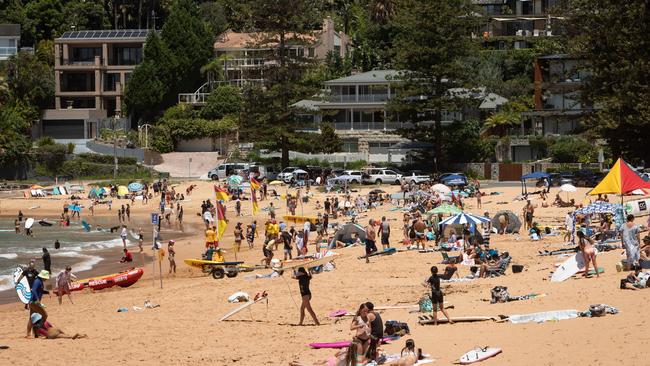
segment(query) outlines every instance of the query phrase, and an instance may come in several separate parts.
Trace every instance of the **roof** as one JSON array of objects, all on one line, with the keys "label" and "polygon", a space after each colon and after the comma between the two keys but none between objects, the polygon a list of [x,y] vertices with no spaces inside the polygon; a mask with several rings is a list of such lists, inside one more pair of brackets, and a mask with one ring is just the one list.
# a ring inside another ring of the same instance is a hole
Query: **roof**
[{"label": "roof", "polygon": [[0,24],[0,36],[11,37],[19,37],[21,32],[21,29],[20,24]]},{"label": "roof", "polygon": [[522,181],[530,179],[542,179],[540,178],[548,179],[550,178],[550,174],[542,172],[534,172],[522,176],[521,179]]},{"label": "roof", "polygon": [[319,110],[318,105],[323,103],[322,101],[310,100],[306,99],[297,102],[291,105],[291,107],[301,109],[303,110],[315,112]]},{"label": "roof", "polygon": [[399,71],[395,70],[374,70],[370,71],[327,81],[323,84],[327,85],[348,84],[376,84],[389,82],[398,80],[400,75]]},{"label": "roof", "polygon": [[508,102],[508,99],[497,94],[493,93],[488,93],[480,104],[479,109],[496,109],[500,106],[503,105]]},{"label": "roof", "polygon": [[135,29],[122,29],[120,30],[91,30],[69,31],[65,32],[59,39],[64,40],[75,40],[79,39],[88,40],[126,40],[131,39],[144,41],[149,33],[149,30]]},{"label": "roof", "polygon": [[[278,42],[267,42],[267,44],[261,45],[257,44],[262,41],[266,34],[262,32],[236,32],[230,29],[219,35],[213,45],[214,50],[230,50],[246,48],[262,48],[259,46],[275,46]],[[316,37],[309,35],[300,35],[300,39],[306,42],[316,42]],[[291,39],[295,38],[294,34],[291,33],[287,34],[287,38],[291,43]]]}]

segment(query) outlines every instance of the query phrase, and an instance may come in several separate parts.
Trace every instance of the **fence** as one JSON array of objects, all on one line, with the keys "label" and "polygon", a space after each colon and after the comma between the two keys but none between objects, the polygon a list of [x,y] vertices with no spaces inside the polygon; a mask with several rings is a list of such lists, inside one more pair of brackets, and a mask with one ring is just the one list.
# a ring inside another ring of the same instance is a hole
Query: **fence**
[{"label": "fence", "polygon": [[[116,150],[116,157],[130,157],[135,158],[138,162],[143,163],[145,155],[144,150],[137,148],[130,149],[117,147]],[[107,155],[114,155],[114,149],[113,145],[101,144],[91,140],[86,142],[86,147],[90,150],[96,153]]]}]

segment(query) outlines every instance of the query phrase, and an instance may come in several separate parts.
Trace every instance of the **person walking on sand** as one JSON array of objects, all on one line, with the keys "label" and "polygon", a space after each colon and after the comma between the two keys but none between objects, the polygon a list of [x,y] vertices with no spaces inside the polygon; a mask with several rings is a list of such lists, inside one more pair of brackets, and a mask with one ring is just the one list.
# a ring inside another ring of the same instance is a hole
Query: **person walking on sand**
[{"label": "person walking on sand", "polygon": [[44,322],[47,320],[48,315],[45,309],[45,307],[41,302],[43,294],[48,294],[49,292],[45,290],[44,284],[50,277],[49,271],[42,270],[38,275],[34,281],[31,288],[31,296],[28,307],[30,311],[28,319],[27,333],[25,338],[29,338],[32,330],[32,323],[31,318],[32,314],[36,313],[40,314]]},{"label": "person walking on sand", "polygon": [[169,271],[170,275],[171,273],[175,274],[176,273],[175,252],[174,248],[175,244],[175,240],[170,240],[168,243],[168,257],[170,268],[169,266]]},{"label": "person walking on sand", "polygon": [[390,225],[388,221],[385,216],[382,218],[379,230],[381,240],[382,248],[383,249],[391,248],[390,247],[389,239],[390,233]]},{"label": "person walking on sand", "polygon": [[584,232],[578,230],[577,234],[579,247],[583,257],[585,265],[585,271],[583,276],[588,277],[589,275],[589,266],[590,262],[592,263],[597,277],[599,277],[598,268],[596,260],[596,252],[593,245],[594,243],[592,239],[585,236]]},{"label": "person walking on sand", "polygon": [[369,263],[369,256],[373,253],[377,252],[377,249],[375,241],[376,237],[376,233],[374,228],[374,224],[375,224],[374,220],[370,219],[368,224],[365,229],[366,234],[365,247],[366,259],[366,263]]},{"label": "person walking on sand", "polygon": [[138,230],[138,240],[139,252],[142,253],[143,251],[143,244],[144,242],[143,231],[141,227]]},{"label": "person walking on sand", "polygon": [[127,227],[126,225],[122,225],[122,227],[120,235],[123,245],[123,248],[126,249],[126,242],[128,235]]},{"label": "person walking on sand", "polygon": [[620,230],[622,239],[626,254],[627,260],[626,265],[626,269],[632,268],[632,266],[637,265],[640,257],[640,231],[639,226],[634,223],[635,217],[631,214],[626,217],[626,223],[622,226]]},{"label": "person walking on sand", "polygon": [[235,227],[234,231],[234,235],[233,252],[235,257],[235,261],[237,261],[237,254],[240,250],[242,241],[244,236],[242,226],[241,228],[242,223],[238,222]]},{"label": "person walking on sand", "polygon": [[42,250],[43,252],[42,257],[44,268],[46,271],[51,272],[51,257],[49,251],[46,249],[48,248],[43,247]]},{"label": "person walking on sand", "polygon": [[131,211],[130,204],[127,204],[126,207],[125,211],[126,217],[128,221],[129,223],[130,221],[130,215]]},{"label": "person walking on sand", "polygon": [[62,305],[62,298],[65,293],[68,297],[71,303],[74,304],[71,298],[71,292],[70,288],[72,281],[78,279],[71,271],[71,267],[66,265],[66,268],[60,272],[57,276],[55,280],[55,286],[57,289],[57,293],[59,305]]},{"label": "person walking on sand", "polygon": [[311,316],[314,321],[315,325],[320,325],[316,315],[312,308],[310,303],[312,296],[309,286],[312,277],[310,273],[301,266],[297,271],[296,270],[291,278],[298,280],[300,292],[302,300],[300,311],[300,320],[298,325],[302,327],[305,316],[305,310],[307,310]]},{"label": "person walking on sand", "polygon": [[530,200],[527,200],[527,204],[524,206],[523,210],[523,214],[525,221],[525,230],[528,230],[532,228],[533,221],[534,217],[535,205],[532,204]]},{"label": "person walking on sand", "polygon": [[431,288],[432,313],[434,320],[434,325],[437,325],[438,319],[437,315],[437,311],[440,310],[445,316],[448,320],[449,324],[453,324],[454,323],[449,316],[444,307],[444,300],[443,293],[440,288],[440,278],[438,275],[438,269],[436,266],[432,266],[430,270],[431,271],[431,275],[423,285],[427,286]]},{"label": "person walking on sand", "polygon": [[379,313],[374,310],[374,304],[371,302],[366,302],[365,305],[368,310],[368,318],[370,325],[370,342],[368,350],[366,357],[371,360],[377,360],[378,356],[378,346],[380,341],[383,337],[384,331],[383,321]]}]

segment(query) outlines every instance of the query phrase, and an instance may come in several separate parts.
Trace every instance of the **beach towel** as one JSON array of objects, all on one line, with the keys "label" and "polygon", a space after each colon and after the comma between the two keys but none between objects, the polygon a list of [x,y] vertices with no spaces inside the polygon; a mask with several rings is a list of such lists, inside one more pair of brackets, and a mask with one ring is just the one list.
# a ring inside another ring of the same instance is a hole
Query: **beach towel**
[{"label": "beach towel", "polygon": [[557,321],[576,318],[579,316],[579,311],[572,309],[567,310],[559,310],[526,314],[518,315],[511,315],[508,317],[508,321],[514,324],[520,324],[532,322],[540,323],[548,321]]}]

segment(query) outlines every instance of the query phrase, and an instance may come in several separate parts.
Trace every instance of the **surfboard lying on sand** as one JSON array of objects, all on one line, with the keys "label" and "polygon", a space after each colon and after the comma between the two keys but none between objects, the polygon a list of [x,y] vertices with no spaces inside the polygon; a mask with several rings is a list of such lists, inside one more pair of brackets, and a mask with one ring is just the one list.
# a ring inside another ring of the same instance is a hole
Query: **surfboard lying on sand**
[{"label": "surfboard lying on sand", "polygon": [[20,266],[14,270],[13,277],[13,282],[15,286],[15,289],[20,300],[22,302],[25,304],[29,303],[31,296],[31,289],[28,281],[26,277],[22,278],[18,284],[17,281],[23,273],[23,270]]},{"label": "surfboard lying on sand", "polygon": [[226,320],[232,316],[245,309],[253,305],[254,304],[264,300],[266,300],[268,306],[268,295],[264,295],[256,300],[252,301],[254,300],[249,301],[238,307],[229,312],[220,318],[219,321],[223,321]]},{"label": "surfboard lying on sand", "polygon": [[[495,317],[489,316],[467,316],[465,317],[452,317],[452,321],[456,323],[467,322],[494,321],[499,320]],[[434,320],[432,315],[420,315],[418,319],[419,324],[423,325],[428,324],[434,324]],[[438,317],[438,324],[448,323],[448,319],[444,316]]]},{"label": "surfboard lying on sand", "polygon": [[574,255],[568,258],[566,261],[559,265],[551,277],[551,282],[562,282],[566,280],[582,270],[583,272],[585,267],[584,258],[581,252],[579,252]]},{"label": "surfboard lying on sand", "polygon": [[302,267],[306,269],[317,267],[323,265],[336,259],[342,256],[342,254],[336,254],[327,256],[316,259],[302,260],[289,261],[285,261],[280,268],[274,268],[274,270],[279,271],[283,271],[291,269],[294,269]]},{"label": "surfboard lying on sand", "polygon": [[388,248],[374,253],[373,253],[367,256],[359,256],[358,259],[365,259],[366,257],[370,257],[386,255],[391,255],[396,253],[398,249],[394,248]]},{"label": "surfboard lying on sand", "polygon": [[482,361],[495,356],[503,351],[499,348],[483,347],[485,348],[477,348],[466,353],[460,357],[460,363],[464,365]]},{"label": "surfboard lying on sand", "polygon": [[[351,341],[341,341],[337,342],[322,342],[310,343],[309,346],[315,349],[321,349],[330,348],[337,349],[344,348],[348,347],[351,343]],[[381,339],[381,344],[385,344],[400,338],[399,336],[391,336],[389,337],[385,337]]]}]

